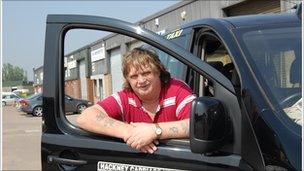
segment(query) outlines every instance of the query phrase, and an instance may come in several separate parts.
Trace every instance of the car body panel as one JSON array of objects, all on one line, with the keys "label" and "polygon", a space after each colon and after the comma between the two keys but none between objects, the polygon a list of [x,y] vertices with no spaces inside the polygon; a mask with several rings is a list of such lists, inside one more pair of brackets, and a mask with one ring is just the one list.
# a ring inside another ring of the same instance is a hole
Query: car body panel
[{"label": "car body panel", "polygon": [[[301,152],[302,139],[300,127],[290,123],[291,120],[283,121],[280,113],[277,112],[277,107],[272,104],[269,100],[269,96],[265,91],[260,84],[260,79],[250,65],[242,50],[244,45],[236,41],[236,45],[234,41],[238,35],[237,31],[243,29],[266,27],[274,28],[288,26],[301,26],[301,19],[293,13],[288,13],[286,14],[276,14],[244,16],[223,18],[221,19],[203,19],[186,24],[180,28],[184,30],[189,29],[198,29],[205,27],[215,32],[228,49],[236,68],[238,74],[240,78],[241,86],[240,93],[238,98],[247,114],[253,127],[267,164],[274,165],[279,161],[286,164],[287,167],[300,169],[302,161]],[[283,158],[289,158],[291,162],[288,162]],[[292,130],[287,127],[293,127]]]}]

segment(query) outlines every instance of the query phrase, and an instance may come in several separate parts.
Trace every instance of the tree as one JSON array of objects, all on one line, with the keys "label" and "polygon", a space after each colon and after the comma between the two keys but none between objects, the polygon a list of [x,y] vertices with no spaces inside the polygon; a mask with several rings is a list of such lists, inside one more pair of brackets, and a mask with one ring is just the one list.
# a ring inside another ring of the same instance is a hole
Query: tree
[{"label": "tree", "polygon": [[21,68],[17,66],[14,66],[9,63],[5,63],[3,64],[2,73],[2,82],[17,81],[27,81],[27,77],[25,73],[25,72],[26,71]]}]

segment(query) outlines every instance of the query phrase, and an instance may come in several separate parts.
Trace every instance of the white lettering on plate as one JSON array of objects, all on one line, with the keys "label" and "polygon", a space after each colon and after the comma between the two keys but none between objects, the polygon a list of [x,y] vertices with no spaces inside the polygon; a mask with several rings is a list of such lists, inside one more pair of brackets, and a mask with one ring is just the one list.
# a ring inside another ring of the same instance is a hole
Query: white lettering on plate
[{"label": "white lettering on plate", "polygon": [[99,161],[97,164],[97,170],[100,171],[181,171],[181,170],[165,168],[154,167],[138,165],[123,164],[121,163],[107,162]]}]

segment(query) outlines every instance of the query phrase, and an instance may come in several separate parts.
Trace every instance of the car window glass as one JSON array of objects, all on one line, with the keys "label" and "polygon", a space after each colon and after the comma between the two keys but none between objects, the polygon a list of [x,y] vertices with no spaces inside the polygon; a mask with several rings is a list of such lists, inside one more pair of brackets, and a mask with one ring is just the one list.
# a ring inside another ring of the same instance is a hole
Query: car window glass
[{"label": "car window glass", "polygon": [[[214,68],[218,70],[219,71],[231,81],[235,88],[240,85],[239,84],[239,78],[234,65],[228,52],[226,48],[218,38],[213,34],[204,34],[200,37],[199,44],[199,54],[201,54],[201,58]],[[202,94],[205,96],[209,96],[213,97],[215,92],[214,91],[213,83],[211,80],[201,77],[200,80],[200,94]]]},{"label": "car window glass", "polygon": [[11,95],[12,98],[17,98],[19,97],[15,95]]},{"label": "car window glass", "polygon": [[[63,105],[65,116],[70,123],[76,125],[76,119],[84,108],[95,104],[99,101],[123,89],[124,78],[122,72],[122,66],[121,66],[123,55],[127,52],[137,47],[145,48],[158,55],[161,61],[173,77],[183,80],[185,80],[186,74],[186,65],[175,59],[166,53],[154,47],[136,39],[123,35],[117,34],[113,37],[109,36],[105,38],[105,36],[111,34],[111,32],[103,32],[95,30],[73,29],[68,31],[65,37],[64,60],[64,84],[63,91],[65,95],[69,96],[74,100],[66,100]],[[80,40],[87,36],[94,38],[85,44],[77,44],[76,40]],[[114,106],[118,104],[113,104]]]},{"label": "car window glass", "polygon": [[301,73],[302,55],[301,38],[301,27],[292,25],[288,26],[282,26],[281,28],[265,27],[261,27],[257,30],[244,29],[244,31],[240,31],[241,34],[240,39],[244,48],[245,55],[247,55],[249,63],[255,73],[256,73],[260,83],[267,95],[267,97],[274,106],[278,106],[286,115],[284,117],[286,116],[296,124],[302,126],[302,119],[303,115],[301,110],[302,102],[302,77]]},{"label": "car window glass", "polygon": [[86,108],[92,105],[96,97],[93,96],[93,92],[97,92],[93,90],[93,82],[92,73],[101,73],[105,72],[108,64],[102,55],[105,55],[103,51],[103,47],[100,43],[93,47],[88,47],[88,45],[98,40],[107,34],[106,32],[84,29],[72,29],[65,34],[64,55],[64,95],[63,107],[65,115],[69,122],[75,125],[75,121],[77,116]]}]

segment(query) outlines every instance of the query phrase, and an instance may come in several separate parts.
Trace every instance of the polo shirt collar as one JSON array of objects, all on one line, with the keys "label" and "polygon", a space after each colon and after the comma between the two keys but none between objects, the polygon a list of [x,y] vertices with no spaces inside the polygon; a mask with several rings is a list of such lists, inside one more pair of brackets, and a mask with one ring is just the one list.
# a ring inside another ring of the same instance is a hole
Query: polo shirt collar
[{"label": "polo shirt collar", "polygon": [[[128,97],[129,104],[135,107],[140,108],[146,112],[147,112],[145,108],[143,107],[142,102],[138,96],[133,92],[132,91],[133,97],[129,98],[131,97]],[[164,99],[165,95],[164,93],[165,93],[164,89],[162,86],[159,99],[159,103],[157,107],[156,113],[160,111],[160,110],[163,106]]]}]

